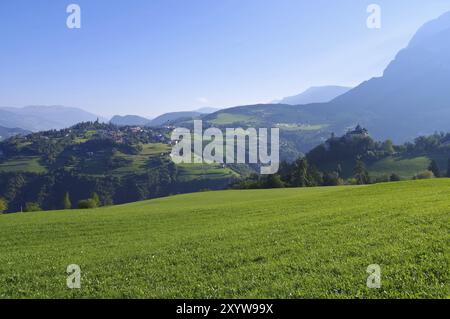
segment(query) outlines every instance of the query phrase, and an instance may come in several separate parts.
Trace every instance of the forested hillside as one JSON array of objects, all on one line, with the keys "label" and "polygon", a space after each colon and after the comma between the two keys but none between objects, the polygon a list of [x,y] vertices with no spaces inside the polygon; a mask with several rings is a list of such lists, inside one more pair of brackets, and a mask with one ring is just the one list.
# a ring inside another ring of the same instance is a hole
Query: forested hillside
[{"label": "forested hillside", "polygon": [[240,175],[239,169],[232,166],[199,164],[175,165],[170,158],[171,145],[169,138],[170,128],[155,129],[136,127],[122,127],[94,122],[85,122],[64,130],[40,132],[25,136],[17,136],[0,143],[0,198],[4,198],[8,203],[8,211],[14,212],[29,209],[59,209],[65,207],[64,200],[68,195],[72,207],[77,207],[79,201],[91,199],[98,196],[98,205],[110,205],[114,203],[125,203],[174,194],[210,189],[224,189]]},{"label": "forested hillside", "polygon": [[421,136],[410,142],[400,145],[396,145],[390,140],[376,141],[372,138],[367,130],[358,125],[355,129],[349,131],[344,135],[340,137],[333,135],[323,143],[319,145],[303,156],[292,162],[282,162],[278,174],[264,177],[253,174],[249,177],[236,183],[234,188],[267,188],[328,186],[380,183],[385,182],[394,182],[402,180],[450,177],[450,133],[438,133],[428,136]]}]

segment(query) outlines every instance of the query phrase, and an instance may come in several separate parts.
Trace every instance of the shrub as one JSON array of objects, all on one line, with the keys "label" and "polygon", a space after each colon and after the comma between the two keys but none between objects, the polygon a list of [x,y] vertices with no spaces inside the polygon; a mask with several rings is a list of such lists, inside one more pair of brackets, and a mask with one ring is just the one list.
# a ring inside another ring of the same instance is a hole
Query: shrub
[{"label": "shrub", "polygon": [[388,182],[390,181],[390,177],[387,175],[383,175],[376,177],[375,182],[376,183],[383,183]]},{"label": "shrub", "polygon": [[351,178],[347,179],[347,180],[345,184],[348,185],[357,185],[357,180],[354,178]]},{"label": "shrub", "polygon": [[92,195],[91,199],[94,201],[95,205],[95,207],[97,207],[101,206],[101,202],[99,197],[97,193],[94,192]]},{"label": "shrub", "polygon": [[401,177],[398,174],[394,173],[392,175],[391,173],[390,180],[392,182],[394,182],[401,181]]},{"label": "shrub", "polygon": [[40,208],[39,204],[31,202],[27,202],[24,209],[24,212],[35,212],[42,211],[41,206]]},{"label": "shrub", "polygon": [[344,183],[343,179],[338,176],[340,175],[336,172],[331,172],[333,173],[324,173],[323,176],[323,180],[322,185],[325,186],[336,186],[343,185]]},{"label": "shrub", "polygon": [[98,206],[95,200],[91,199],[88,199],[84,200],[80,200],[78,203],[77,207],[80,209],[89,209],[98,207]]},{"label": "shrub", "polygon": [[8,206],[6,200],[2,198],[0,198],[0,214],[7,210],[8,208]]},{"label": "shrub", "polygon": [[104,206],[110,206],[114,205],[114,202],[112,198],[108,197],[107,196],[104,200]]},{"label": "shrub", "polygon": [[423,179],[429,179],[434,178],[434,176],[433,172],[432,172],[428,170],[417,174],[413,177],[414,180]]},{"label": "shrub", "polygon": [[284,183],[281,180],[280,176],[276,174],[272,174],[267,176],[265,182],[265,188],[282,188],[284,187]]}]

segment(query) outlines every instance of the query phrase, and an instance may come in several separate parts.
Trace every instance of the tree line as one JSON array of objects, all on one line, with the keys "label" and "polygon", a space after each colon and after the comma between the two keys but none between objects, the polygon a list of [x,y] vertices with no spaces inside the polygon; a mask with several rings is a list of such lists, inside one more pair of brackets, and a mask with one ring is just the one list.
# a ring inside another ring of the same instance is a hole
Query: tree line
[{"label": "tree line", "polygon": [[[253,174],[247,178],[236,183],[232,187],[238,189],[296,187],[330,186],[345,185],[360,185],[383,182],[394,182],[402,180],[400,176],[396,171],[388,175],[371,177],[366,165],[391,156],[412,155],[416,156],[427,155],[425,156],[450,154],[450,134],[436,134],[426,137],[419,137],[412,143],[396,146],[390,139],[380,143],[375,141],[368,135],[368,131],[358,126],[355,130],[349,132],[341,137],[337,137],[333,134],[326,142],[314,148],[304,156],[299,157],[294,163],[281,162],[278,174],[264,176]],[[446,173],[442,173],[436,161],[432,159],[427,169],[409,178],[415,179],[422,179],[438,177],[450,177],[450,157]],[[345,163],[346,173],[342,168]],[[353,169],[349,172],[350,165]]]}]

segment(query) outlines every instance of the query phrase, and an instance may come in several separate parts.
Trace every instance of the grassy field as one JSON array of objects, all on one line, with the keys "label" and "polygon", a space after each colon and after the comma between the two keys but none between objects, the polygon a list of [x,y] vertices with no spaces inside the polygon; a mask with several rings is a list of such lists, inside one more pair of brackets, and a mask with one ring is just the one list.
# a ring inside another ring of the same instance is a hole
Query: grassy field
[{"label": "grassy field", "polygon": [[411,179],[414,175],[423,171],[427,170],[428,167],[431,161],[428,157],[424,156],[413,157],[407,158],[391,156],[376,162],[372,165],[368,167],[371,176],[376,177],[384,175],[389,175],[395,172],[403,179]]},{"label": "grassy field", "polygon": [[[367,165],[367,168],[372,179],[375,179],[379,177],[385,176],[389,177],[393,173],[398,174],[402,179],[407,180],[412,179],[415,175],[428,169],[431,161],[430,157],[424,156],[413,156],[409,157],[395,156],[389,156]],[[352,178],[354,174],[355,161],[348,161],[341,164],[342,174],[345,178]],[[435,159],[440,167],[442,172],[446,171],[445,160],[434,156],[433,159]],[[322,165],[321,168],[326,171],[332,171],[336,169],[336,165],[334,163],[331,165]]]},{"label": "grassy field", "polygon": [[244,115],[240,114],[219,113],[215,119],[210,121],[212,124],[219,125],[225,125],[240,122],[250,121],[252,118],[249,116]]},{"label": "grassy field", "polygon": [[324,124],[324,125],[319,124],[315,125],[304,124],[284,123],[280,123],[276,124],[276,127],[288,131],[315,131],[320,130],[327,127],[329,125]]},{"label": "grassy field", "polygon": [[40,158],[36,156],[32,157],[17,157],[13,159],[8,160],[3,163],[0,163],[0,172],[26,172],[39,173],[43,173],[47,171],[46,167],[42,166],[40,163]]},{"label": "grassy field", "polygon": [[[128,165],[112,170],[110,174],[118,177],[133,174],[141,174],[146,172],[149,160],[153,158],[162,158],[161,154],[169,154],[171,150],[170,146],[166,144],[155,143],[153,144],[144,144],[142,150],[139,154],[133,155],[119,153],[118,157],[131,161]],[[227,179],[240,176],[230,168],[224,167],[220,164],[208,164],[178,164],[178,177],[182,182],[200,179],[214,180],[221,179]],[[22,172],[45,173],[48,169],[40,164],[40,157],[29,157],[19,157],[0,163],[0,172]],[[85,173],[92,175],[104,175],[103,171],[102,161],[96,158],[91,158],[92,166],[87,168]],[[103,156],[100,151],[97,156]]]},{"label": "grassy field", "polygon": [[[119,206],[82,211],[77,210],[18,214],[0,216],[0,297],[72,298],[76,297],[151,298],[192,297],[321,298],[448,298],[450,281],[450,179],[438,179],[372,185],[320,188],[208,192],[171,197]],[[66,266],[77,263],[82,269],[82,289],[72,291],[66,287]],[[380,264],[383,285],[380,290],[366,288],[367,268],[369,264]]]},{"label": "grassy field", "polygon": [[148,162],[151,158],[158,157],[162,157],[161,154],[164,153],[170,153],[170,149],[169,145],[156,143],[154,144],[146,144],[142,145],[143,149],[139,154],[135,155],[121,154],[119,157],[130,160],[131,164],[124,167],[119,168],[112,171],[112,175],[120,176],[129,174],[138,173],[142,173],[146,171],[146,167]]},{"label": "grassy field", "polygon": [[188,181],[200,179],[209,179],[213,180],[220,179],[226,179],[240,176],[230,168],[224,167],[220,164],[177,164],[178,172],[178,179],[181,181]]}]

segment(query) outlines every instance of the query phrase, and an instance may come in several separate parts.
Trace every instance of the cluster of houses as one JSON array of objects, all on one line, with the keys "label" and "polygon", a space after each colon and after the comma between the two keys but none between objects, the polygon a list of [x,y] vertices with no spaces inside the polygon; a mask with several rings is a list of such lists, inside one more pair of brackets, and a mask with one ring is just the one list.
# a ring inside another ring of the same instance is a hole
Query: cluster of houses
[{"label": "cluster of houses", "polygon": [[99,129],[96,131],[96,135],[98,138],[105,139],[112,139],[114,142],[119,143],[123,143],[124,141],[124,132],[123,132],[119,130],[113,130]]},{"label": "cluster of houses", "polygon": [[126,143],[127,137],[131,134],[136,134],[155,133],[152,136],[153,142],[162,143],[166,142],[166,139],[164,135],[160,133],[157,133],[149,129],[136,126],[134,127],[125,127],[118,129],[119,128],[111,129],[97,129],[95,136],[102,139],[110,139],[117,143]]}]

